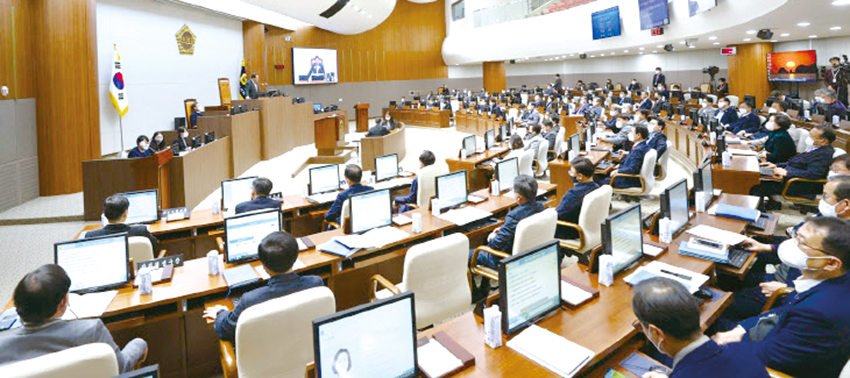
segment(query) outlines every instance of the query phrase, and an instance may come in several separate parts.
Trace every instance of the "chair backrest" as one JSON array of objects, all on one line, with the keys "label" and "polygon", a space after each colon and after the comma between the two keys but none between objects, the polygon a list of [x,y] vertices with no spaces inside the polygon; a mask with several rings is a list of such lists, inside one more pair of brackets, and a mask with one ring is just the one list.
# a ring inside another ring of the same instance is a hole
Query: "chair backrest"
[{"label": "chair backrest", "polygon": [[417,198],[416,202],[418,207],[425,209],[429,209],[430,199],[436,195],[436,177],[445,174],[449,173],[447,165],[436,163],[421,169],[418,175]]},{"label": "chair backrest", "polygon": [[840,148],[834,147],[835,152],[834,153],[833,158],[835,158],[846,154],[846,152],[845,150]]},{"label": "chair backrest", "polygon": [[528,217],[520,221],[517,226],[513,247],[513,253],[518,253],[532,248],[554,239],[557,225],[557,211],[553,208],[549,208],[538,213]]},{"label": "chair backrest", "polygon": [[811,107],[811,102],[808,100],[803,100],[803,110],[809,110]]},{"label": "chair backrest", "polygon": [[129,150],[124,150],[119,153],[119,158],[124,159],[128,158],[129,152]]},{"label": "chair backrest", "polygon": [[0,367],[0,377],[9,378],[52,378],[56,377],[71,378],[110,378],[119,374],[119,368],[115,352],[109,345],[102,343],[94,343],[68,349]]},{"label": "chair backrest", "polygon": [[457,100],[451,100],[450,103],[451,109],[453,112],[453,113],[458,111],[460,108],[460,102]]},{"label": "chair backrest", "polygon": [[350,219],[350,199],[347,200],[342,203],[340,222],[340,226],[344,231]]},{"label": "chair backrest", "polygon": [[739,104],[739,97],[734,95],[728,95],[727,98],[728,98],[730,102],[730,106],[737,107]]},{"label": "chair backrest", "polygon": [[656,179],[659,181],[661,181],[665,179],[667,175],[668,169],[667,170],[669,158],[673,145],[672,141],[668,140],[666,143],[667,147],[664,153],[663,152],[658,160],[658,163],[661,167],[661,176]]},{"label": "chair backrest", "polygon": [[713,100],[713,104],[716,104],[718,99],[718,97],[716,95],[712,94],[707,94],[706,97],[711,98]]},{"label": "chair backrest", "polygon": [[840,373],[839,378],[850,378],[850,361],[849,359]]},{"label": "chair backrest", "polygon": [[691,94],[689,93],[685,93],[683,96],[683,97],[686,102],[690,100],[691,98]]},{"label": "chair backrest", "polygon": [[523,175],[533,176],[532,165],[533,161],[536,151],[531,149],[524,151],[524,153],[519,160],[519,173]]},{"label": "chair backrest", "polygon": [[536,157],[538,164],[538,176],[544,174],[548,168],[548,161],[547,157],[548,147],[548,140],[543,139],[538,146],[537,151]]},{"label": "chair backrest", "polygon": [[760,124],[764,124],[766,122],[767,118],[761,115],[758,116],[760,120]]},{"label": "chair backrest", "polygon": [[798,136],[796,148],[798,153],[802,153],[806,151],[807,147],[806,140],[809,136],[809,131],[803,128],[796,128]]},{"label": "chair backrest", "polygon": [[601,244],[601,225],[608,215],[613,191],[611,185],[605,185],[589,193],[584,197],[578,221],[578,225],[583,229],[585,244],[583,249],[577,252],[581,253],[591,249]]},{"label": "chair backrest", "polygon": [[564,147],[564,139],[566,130],[564,127],[560,127],[558,132],[556,138],[554,149],[555,153],[559,156],[563,151],[560,150]]},{"label": "chair backrest", "polygon": [[700,85],[700,90],[704,93],[710,93],[712,88],[711,89],[711,84],[707,83],[703,83],[701,84]]},{"label": "chair backrest", "polygon": [[134,236],[128,238],[129,257],[133,259],[133,269],[137,270],[138,263],[154,259],[154,253],[152,245],[150,241],[147,237]]},{"label": "chair backrest", "polygon": [[645,184],[644,190],[640,195],[646,195],[654,188],[656,180],[655,181],[654,171],[656,163],[657,155],[657,151],[653,149],[650,149],[645,156],[642,165],[640,173],[644,180]]},{"label": "chair backrest", "polygon": [[462,232],[450,235],[412,246],[405,256],[403,279],[405,290],[415,292],[416,324],[417,330],[426,327],[464,312],[468,310],[471,299],[471,294],[468,282],[468,270],[469,240]]},{"label": "chair backrest", "polygon": [[247,309],[241,314],[236,330],[236,360],[239,378],[270,377],[279,377],[304,378],[306,365],[313,361],[313,343],[312,320],[335,313],[335,301],[333,293],[326,287],[315,287],[261,303]]},{"label": "chair backrest", "polygon": [[507,119],[514,119],[514,120],[518,119],[519,111],[519,109],[517,108],[513,108],[513,107],[508,110],[508,115]]}]

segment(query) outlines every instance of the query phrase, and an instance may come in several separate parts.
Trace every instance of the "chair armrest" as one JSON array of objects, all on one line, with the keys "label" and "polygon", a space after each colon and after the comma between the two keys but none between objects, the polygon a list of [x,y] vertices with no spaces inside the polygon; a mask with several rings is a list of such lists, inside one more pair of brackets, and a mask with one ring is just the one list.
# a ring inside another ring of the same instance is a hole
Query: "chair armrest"
[{"label": "chair armrest", "polygon": [[223,229],[221,230],[211,230],[208,232],[208,236],[212,237],[222,235],[224,235],[224,231]]},{"label": "chair armrest", "polygon": [[794,177],[787,180],[783,189],[781,195],[784,199],[794,202],[817,203],[817,202],[804,197],[797,197],[788,195],[787,193],[792,183],[807,183],[826,184],[828,180],[824,179],[814,180]]},{"label": "chair armrest", "polygon": [[372,275],[371,282],[372,280],[372,289],[369,295],[369,300],[370,302],[376,299],[376,294],[378,290],[378,285],[379,285],[388,290],[394,295],[397,295],[401,293],[401,290],[391,282],[380,274]]},{"label": "chair armrest", "polygon": [[224,240],[220,237],[216,237],[216,246],[220,254],[224,254],[225,252],[225,244]]},{"label": "chair armrest", "polygon": [[579,238],[579,244],[577,245],[564,241],[563,240],[559,241],[560,245],[566,248],[577,250],[584,248],[585,244],[584,234],[582,228],[577,224],[558,220],[556,221],[557,225],[574,229],[578,232]]},{"label": "chair armrest", "polygon": [[329,227],[331,227],[335,229],[339,229],[340,227],[340,225],[338,223],[325,220],[323,220],[322,223],[322,230],[326,230]]},{"label": "chair armrest", "polygon": [[223,378],[238,378],[238,372],[237,368],[236,361],[235,349],[233,343],[226,341],[220,340],[220,357],[223,374]]},{"label": "chair armrest", "polygon": [[793,378],[793,377],[784,373],[768,368],[766,368],[768,373],[768,376],[772,378]]},{"label": "chair armrest", "polygon": [[644,179],[642,176],[634,174],[626,174],[618,172],[611,177],[611,182],[612,184],[617,177],[623,177],[638,178],[640,181],[640,190],[632,189],[631,188],[627,189],[619,189],[615,188],[614,191],[615,193],[628,194],[636,194],[644,192],[646,184]]},{"label": "chair armrest", "polygon": [[783,298],[789,294],[795,291],[795,289],[791,287],[787,287],[776,290],[772,293],[763,307],[761,312],[763,313],[768,311],[772,309],[775,305],[777,301]]},{"label": "chair armrest", "polygon": [[483,269],[478,267],[477,261],[479,253],[482,251],[486,252],[501,258],[506,258],[511,256],[504,252],[493,249],[487,246],[480,246],[475,249],[471,258],[469,262],[470,270],[473,274],[481,275],[481,276],[489,278],[493,280],[498,281],[498,276],[491,273]]},{"label": "chair armrest", "polygon": [[658,179],[663,176],[664,172],[664,167],[660,164],[656,164],[656,167],[659,173],[656,175],[655,176],[656,179]]},{"label": "chair armrest", "polygon": [[157,257],[157,258],[161,258],[166,256],[167,252],[168,251],[164,249],[162,250],[161,250]]}]

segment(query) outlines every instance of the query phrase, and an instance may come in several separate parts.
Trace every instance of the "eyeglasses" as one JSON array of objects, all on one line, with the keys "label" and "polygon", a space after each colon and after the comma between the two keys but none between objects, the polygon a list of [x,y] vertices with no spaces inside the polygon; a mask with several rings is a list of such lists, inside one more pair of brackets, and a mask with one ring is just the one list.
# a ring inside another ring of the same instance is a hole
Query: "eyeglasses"
[{"label": "eyeglasses", "polygon": [[798,245],[807,247],[808,248],[822,253],[826,253],[821,249],[819,249],[812,246],[806,243],[802,240],[801,241],[801,236],[798,231],[794,237]]}]

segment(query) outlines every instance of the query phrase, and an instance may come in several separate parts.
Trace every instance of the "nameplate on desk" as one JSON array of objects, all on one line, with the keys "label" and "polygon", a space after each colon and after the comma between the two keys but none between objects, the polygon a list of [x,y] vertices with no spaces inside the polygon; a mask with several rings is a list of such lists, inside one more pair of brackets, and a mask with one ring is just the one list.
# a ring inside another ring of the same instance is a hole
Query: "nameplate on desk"
[{"label": "nameplate on desk", "polygon": [[178,254],[176,255],[168,256],[160,258],[145,261],[137,263],[138,269],[146,268],[157,269],[162,268],[168,265],[172,266],[177,267],[183,266],[184,262],[183,254]]},{"label": "nameplate on desk", "polygon": [[417,349],[418,359],[417,364],[420,370],[426,377],[431,378],[447,377],[455,374],[467,368],[475,365],[475,357],[444,332],[440,331],[433,335],[433,339],[429,338],[420,338],[417,342]]},{"label": "nameplate on desk", "polygon": [[593,299],[599,297],[599,290],[580,284],[562,275],[561,278],[561,300],[571,308],[575,308]]}]

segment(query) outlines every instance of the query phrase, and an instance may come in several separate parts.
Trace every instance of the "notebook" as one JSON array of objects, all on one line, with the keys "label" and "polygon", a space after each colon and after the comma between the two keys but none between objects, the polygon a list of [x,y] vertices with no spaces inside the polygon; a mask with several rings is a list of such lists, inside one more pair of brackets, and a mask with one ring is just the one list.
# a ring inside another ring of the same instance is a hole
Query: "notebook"
[{"label": "notebook", "polygon": [[746,221],[749,222],[753,222],[761,217],[761,213],[759,210],[747,208],[720,203],[715,207],[714,215]]},{"label": "notebook", "polygon": [[222,272],[222,274],[228,286],[232,288],[243,286],[259,281],[259,277],[250,264],[244,264],[234,268],[226,269]]}]

